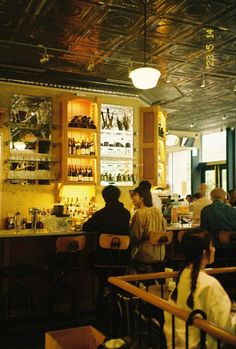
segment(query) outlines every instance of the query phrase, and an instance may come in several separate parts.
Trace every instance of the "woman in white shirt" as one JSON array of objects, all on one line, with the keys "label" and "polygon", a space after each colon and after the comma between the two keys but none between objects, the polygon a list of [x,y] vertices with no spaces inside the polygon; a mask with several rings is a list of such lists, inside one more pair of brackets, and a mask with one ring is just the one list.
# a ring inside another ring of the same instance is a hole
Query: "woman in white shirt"
[{"label": "woman in white shirt", "polygon": [[[205,273],[205,266],[214,262],[215,249],[212,244],[208,232],[194,231],[187,233],[183,236],[182,243],[183,249],[185,256],[185,263],[183,267],[180,271],[176,281],[176,287],[173,291],[170,297],[170,303],[174,304],[183,309],[190,311],[197,309],[203,310],[207,316],[207,320],[224,330],[235,335],[235,317],[231,316],[231,302],[227,294],[217,279]],[[185,322],[175,317],[175,349],[185,348]],[[198,348],[200,340],[199,329],[193,326],[189,327],[189,349]],[[172,348],[172,315],[165,313],[165,324],[164,329],[166,336],[168,348]],[[217,340],[210,336],[207,336],[207,348],[212,349],[217,348]]]},{"label": "woman in white shirt", "polygon": [[166,230],[166,222],[162,215],[161,211],[157,208],[152,205],[152,199],[151,195],[150,190],[142,187],[139,187],[135,189],[134,188],[132,198],[134,205],[138,207],[133,216],[131,224],[131,237],[132,255],[135,262],[146,262],[150,263],[157,260],[163,259],[165,255],[165,247],[163,246],[161,247],[150,244],[150,234],[153,232],[161,232]]}]

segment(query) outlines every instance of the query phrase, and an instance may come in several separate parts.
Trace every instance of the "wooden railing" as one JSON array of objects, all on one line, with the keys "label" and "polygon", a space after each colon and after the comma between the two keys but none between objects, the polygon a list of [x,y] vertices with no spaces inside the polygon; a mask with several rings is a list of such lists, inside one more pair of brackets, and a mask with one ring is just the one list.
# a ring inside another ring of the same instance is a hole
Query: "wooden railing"
[{"label": "wooden railing", "polygon": [[[158,296],[144,290],[130,283],[136,281],[141,281],[154,279],[173,278],[177,276],[177,272],[159,272],[161,273],[140,274],[119,276],[117,277],[109,277],[108,281],[112,284],[121,289],[135,296],[140,298],[156,307],[161,309],[185,321],[185,322],[189,319],[190,312],[171,304],[167,301]],[[193,320],[193,325],[199,329],[212,336],[218,339],[231,345],[236,346],[236,337],[228,333],[214,325],[208,321],[200,318],[196,316]],[[213,275],[224,273],[236,273],[236,267],[229,267],[225,268],[206,269],[206,273]]]}]

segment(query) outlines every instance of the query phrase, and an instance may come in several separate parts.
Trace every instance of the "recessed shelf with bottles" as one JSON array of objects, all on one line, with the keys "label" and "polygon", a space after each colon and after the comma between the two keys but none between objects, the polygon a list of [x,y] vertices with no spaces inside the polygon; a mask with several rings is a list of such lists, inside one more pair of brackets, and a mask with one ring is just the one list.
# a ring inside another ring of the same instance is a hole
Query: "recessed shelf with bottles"
[{"label": "recessed shelf with bottles", "polygon": [[101,113],[100,146],[100,185],[114,184],[120,186],[132,186],[135,182],[133,171],[133,107],[119,105],[103,104],[101,106]]},{"label": "recessed shelf with bottles", "polygon": [[88,100],[76,99],[73,99],[64,101],[64,107],[65,113],[63,126],[64,132],[63,143],[64,141],[63,180],[64,184],[95,185],[97,180],[97,107],[95,103]]},{"label": "recessed shelf with bottles", "polygon": [[8,164],[9,162],[8,181],[13,184],[19,183],[28,184],[49,184],[51,180],[55,179],[53,163],[57,162],[55,156],[52,152],[53,145],[51,139],[51,134],[52,126],[51,122],[52,116],[52,103],[51,98],[45,97],[18,95],[13,95],[11,100],[10,119],[8,125],[10,132],[10,139],[9,144],[10,148]]}]

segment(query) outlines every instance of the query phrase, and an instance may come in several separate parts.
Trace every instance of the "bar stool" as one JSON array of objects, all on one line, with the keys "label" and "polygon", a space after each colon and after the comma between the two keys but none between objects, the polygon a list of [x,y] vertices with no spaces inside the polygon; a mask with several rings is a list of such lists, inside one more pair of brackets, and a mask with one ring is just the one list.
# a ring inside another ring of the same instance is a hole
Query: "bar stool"
[{"label": "bar stool", "polygon": [[[112,276],[124,273],[125,269],[129,266],[129,253],[130,237],[125,235],[118,235],[101,233],[99,237],[99,247],[104,250],[108,251],[108,255],[106,252],[106,259],[105,263],[96,262],[96,260],[93,261],[93,265],[94,269],[101,271],[102,270],[107,276]],[[123,254],[124,251],[128,252]]]},{"label": "bar stool", "polygon": [[33,293],[32,289],[29,284],[30,279],[36,274],[38,270],[36,266],[29,264],[15,264],[7,266],[0,269],[0,277],[8,279],[8,290],[3,297],[3,302],[4,320],[8,322],[11,318],[12,312],[14,308],[15,314],[20,315],[24,314],[24,323],[28,326],[32,319],[33,309]]},{"label": "bar stool", "polygon": [[64,299],[64,304],[69,301],[70,306],[70,310],[75,316],[77,308],[77,296],[79,272],[79,257],[80,253],[85,247],[85,243],[86,241],[85,236],[76,236],[72,237],[61,237],[57,238],[56,243],[56,253],[51,256],[49,262],[48,266],[49,278],[49,312],[51,319],[54,314],[54,306],[57,304],[62,304]]},{"label": "bar stool", "polygon": [[185,230],[180,230],[179,232],[178,230],[177,240],[175,243],[175,245],[171,251],[169,258],[170,260],[170,266],[175,270],[179,270],[184,260],[185,260],[184,255],[182,250],[182,246],[181,244],[183,236],[188,232]]},{"label": "bar stool", "polygon": [[160,271],[164,271],[165,266],[167,266],[169,262],[169,259],[165,257],[165,247],[172,242],[173,237],[173,233],[174,232],[171,231],[167,232],[152,232],[150,235],[149,243],[155,248],[156,248],[159,253],[159,258],[150,262],[142,261],[138,261],[140,260],[135,261],[135,266],[139,274],[140,273],[148,273]]},{"label": "bar stool", "polygon": [[124,274],[126,270],[130,263],[130,253],[129,249],[130,241],[130,237],[126,235],[118,235],[102,233],[99,237],[99,245],[100,249],[99,252],[104,253],[105,257],[101,260],[95,258],[100,255],[95,253],[95,257],[92,261],[92,266],[99,279],[99,287],[97,293],[96,315],[99,317],[99,315],[103,316],[110,312],[112,304],[111,299],[111,288],[106,279],[110,276],[120,275]]}]

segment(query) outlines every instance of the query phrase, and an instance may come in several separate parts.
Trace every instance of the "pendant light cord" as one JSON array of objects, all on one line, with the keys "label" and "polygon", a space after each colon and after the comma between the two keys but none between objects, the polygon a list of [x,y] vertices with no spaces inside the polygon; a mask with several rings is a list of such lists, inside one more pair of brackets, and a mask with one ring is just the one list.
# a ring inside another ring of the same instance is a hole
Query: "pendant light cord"
[{"label": "pendant light cord", "polygon": [[146,66],[147,54],[146,55],[147,40],[147,36],[146,32],[147,26],[147,0],[143,0],[144,8],[144,66]]}]

